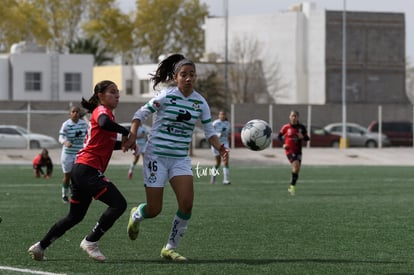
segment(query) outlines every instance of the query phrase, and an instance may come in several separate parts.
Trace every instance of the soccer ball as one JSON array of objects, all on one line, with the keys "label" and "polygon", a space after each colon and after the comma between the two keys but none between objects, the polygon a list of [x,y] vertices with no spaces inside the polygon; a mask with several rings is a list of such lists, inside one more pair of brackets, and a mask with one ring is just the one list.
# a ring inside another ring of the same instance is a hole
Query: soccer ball
[{"label": "soccer ball", "polygon": [[266,149],[270,144],[272,140],[272,130],[267,122],[259,119],[255,119],[246,123],[242,129],[241,134],[241,139],[243,144],[248,148],[254,151],[260,151]]}]

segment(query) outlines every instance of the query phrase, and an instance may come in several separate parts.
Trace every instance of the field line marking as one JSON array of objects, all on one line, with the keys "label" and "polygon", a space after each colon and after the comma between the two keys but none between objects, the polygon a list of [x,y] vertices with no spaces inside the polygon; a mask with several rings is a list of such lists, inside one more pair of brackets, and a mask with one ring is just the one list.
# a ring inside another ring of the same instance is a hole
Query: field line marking
[{"label": "field line marking", "polygon": [[36,274],[43,275],[67,275],[64,273],[56,273],[40,271],[33,270],[27,269],[16,268],[12,267],[4,266],[0,266],[0,270],[6,270],[19,272],[24,273]]}]

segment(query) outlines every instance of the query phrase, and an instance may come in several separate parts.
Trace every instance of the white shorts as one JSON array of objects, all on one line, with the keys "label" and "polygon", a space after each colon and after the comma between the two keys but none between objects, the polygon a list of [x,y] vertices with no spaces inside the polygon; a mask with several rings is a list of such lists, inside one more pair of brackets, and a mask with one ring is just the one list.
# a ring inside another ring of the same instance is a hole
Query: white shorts
[{"label": "white shorts", "polygon": [[69,173],[71,172],[74,165],[74,163],[76,159],[76,154],[68,154],[62,153],[61,158],[61,164],[63,173]]},{"label": "white shorts", "polygon": [[143,154],[145,150],[146,144],[146,142],[142,143],[142,142],[137,143],[139,142],[136,142],[136,146],[137,144],[139,149],[138,152],[135,154],[139,155]]},{"label": "white shorts", "polygon": [[180,158],[172,158],[149,154],[145,154],[144,157],[143,164],[144,186],[149,187],[165,187],[166,182],[172,178],[176,176],[189,175],[193,176],[192,166],[190,157]]},{"label": "white shorts", "polygon": [[[211,149],[214,156],[220,156],[220,154],[218,150],[217,150],[212,146],[211,145]],[[221,144],[225,144],[224,145],[225,148],[229,148],[229,144],[228,141]]]}]

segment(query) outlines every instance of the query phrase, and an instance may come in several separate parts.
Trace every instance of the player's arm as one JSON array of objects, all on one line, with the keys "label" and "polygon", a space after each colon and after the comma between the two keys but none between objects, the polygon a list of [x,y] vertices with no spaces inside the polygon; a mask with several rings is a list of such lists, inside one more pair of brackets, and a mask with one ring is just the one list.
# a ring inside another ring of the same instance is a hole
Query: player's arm
[{"label": "player's arm", "polygon": [[304,141],[309,141],[310,139],[309,134],[308,136],[307,131],[305,127],[305,126],[302,125],[301,127],[301,131],[302,130],[300,134],[301,134],[300,139],[302,139]]},{"label": "player's arm", "polygon": [[122,134],[122,137],[123,141],[116,141],[114,148],[114,150],[117,150],[121,149],[123,142],[125,142],[126,138],[127,138],[129,133],[127,129],[126,128],[111,120],[107,115],[103,114],[101,114],[98,118],[98,125],[103,129],[108,131],[115,132]]},{"label": "player's arm", "polygon": [[125,141],[122,147],[123,152],[124,152],[130,149],[135,149],[137,152],[138,148],[137,149],[138,145],[136,145],[137,132],[139,128],[141,125],[141,120],[136,118],[134,118],[131,123],[131,126],[129,134],[128,132],[129,135]]},{"label": "player's arm", "polygon": [[224,147],[224,144],[221,144],[217,135],[212,135],[208,140],[211,145],[220,153],[220,155],[223,159],[223,161],[227,161],[228,157],[229,149]]},{"label": "player's arm", "polygon": [[277,137],[279,141],[282,145],[282,148],[287,150],[288,149],[288,145],[285,143],[286,139],[284,130],[284,126],[280,131]]}]

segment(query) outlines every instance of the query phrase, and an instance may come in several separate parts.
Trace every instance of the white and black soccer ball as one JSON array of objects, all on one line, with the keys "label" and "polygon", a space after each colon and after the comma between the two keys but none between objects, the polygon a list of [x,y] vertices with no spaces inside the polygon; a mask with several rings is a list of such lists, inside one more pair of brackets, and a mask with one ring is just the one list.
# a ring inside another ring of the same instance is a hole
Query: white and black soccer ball
[{"label": "white and black soccer ball", "polygon": [[254,119],[246,123],[242,129],[241,134],[241,139],[243,144],[248,148],[254,151],[260,151],[266,149],[271,144],[272,140],[272,129],[266,121],[258,119]]}]

